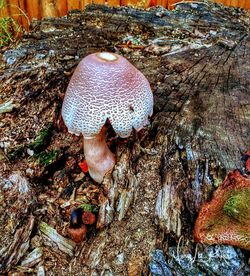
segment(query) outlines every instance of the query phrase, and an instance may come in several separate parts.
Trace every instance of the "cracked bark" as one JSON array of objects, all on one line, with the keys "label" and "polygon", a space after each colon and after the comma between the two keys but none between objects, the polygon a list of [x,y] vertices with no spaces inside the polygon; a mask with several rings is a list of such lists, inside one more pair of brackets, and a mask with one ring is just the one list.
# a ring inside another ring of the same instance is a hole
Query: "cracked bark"
[{"label": "cracked bark", "polygon": [[[119,140],[116,146],[117,164],[111,177],[105,179],[103,186],[107,196],[101,207],[98,225],[103,228],[97,235],[79,247],[75,258],[64,271],[86,275],[108,271],[116,275],[139,275],[148,271],[149,254],[156,248],[162,248],[166,250],[170,243],[178,243],[178,239],[182,236],[192,244],[192,233],[195,219],[202,203],[211,197],[211,193],[229,170],[241,167],[241,155],[249,146],[249,125],[250,51],[249,18],[244,12],[235,13],[234,10],[213,5],[199,5],[195,7],[188,4],[179,5],[178,11],[170,12],[160,8],[146,11],[123,8],[116,9],[99,6],[89,6],[84,13],[75,11],[69,13],[68,18],[46,19],[34,23],[33,31],[25,36],[18,50],[6,52],[2,55],[1,76],[1,94],[6,101],[14,97],[22,103],[38,106],[43,102],[47,102],[46,110],[40,118],[41,122],[48,121],[61,101],[60,97],[66,86],[69,74],[78,63],[79,58],[96,51],[114,51],[127,57],[149,80],[154,93],[154,112],[150,126],[124,143]],[[22,105],[18,107],[18,113],[28,116]],[[16,58],[14,65],[8,65],[12,58]],[[27,124],[32,124],[32,117]]]}]

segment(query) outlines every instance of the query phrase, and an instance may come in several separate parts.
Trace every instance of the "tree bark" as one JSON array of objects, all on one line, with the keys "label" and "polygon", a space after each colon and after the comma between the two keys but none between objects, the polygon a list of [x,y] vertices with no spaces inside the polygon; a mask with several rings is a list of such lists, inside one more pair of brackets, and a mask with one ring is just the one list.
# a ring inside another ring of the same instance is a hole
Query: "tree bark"
[{"label": "tree bark", "polygon": [[[70,76],[81,58],[93,52],[110,51],[123,55],[149,79],[154,95],[154,111],[150,126],[126,139],[109,139],[111,148],[116,153],[117,163],[112,175],[105,178],[102,186],[95,185],[100,191],[98,201],[100,207],[97,226],[100,230],[77,247],[75,259],[69,259],[69,265],[63,262],[56,267],[45,261],[43,265],[53,273],[80,275],[94,275],[106,272],[115,275],[147,275],[151,252],[160,247],[167,254],[169,247],[182,239],[193,249],[193,229],[195,220],[202,204],[210,198],[212,192],[230,170],[237,168],[242,169],[241,156],[250,146],[249,90],[250,86],[250,51],[249,16],[246,12],[211,4],[182,4],[173,12],[158,7],[147,11],[128,8],[110,8],[103,6],[88,6],[84,12],[72,11],[66,17],[33,22],[32,31],[24,36],[19,45],[2,53],[1,58],[0,94],[2,103],[12,101],[13,111],[0,114],[1,133],[0,138],[2,151],[0,161],[2,175],[6,176],[13,170],[22,171],[37,188],[37,199],[41,194],[56,193],[55,173],[66,167],[67,189],[69,185],[78,188],[78,182],[73,180],[75,173],[79,173],[76,163],[83,158],[80,140],[65,132],[59,122],[62,99]],[[34,146],[38,133],[52,124],[50,140],[43,144],[39,151],[51,152],[56,149],[59,153],[51,164],[34,164],[33,155],[37,153]],[[55,214],[62,216],[57,209],[53,215],[47,212],[38,215],[59,230],[65,225],[65,217],[55,218]],[[84,177],[83,185],[95,184],[90,178]],[[70,158],[77,160],[69,167]],[[55,200],[54,209],[58,206]]]}]

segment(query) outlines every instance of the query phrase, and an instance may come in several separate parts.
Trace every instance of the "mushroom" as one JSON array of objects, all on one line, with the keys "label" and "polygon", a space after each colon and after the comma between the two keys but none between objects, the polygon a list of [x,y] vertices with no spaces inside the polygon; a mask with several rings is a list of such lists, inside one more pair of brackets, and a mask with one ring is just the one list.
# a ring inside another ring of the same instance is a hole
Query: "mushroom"
[{"label": "mushroom", "polygon": [[68,233],[72,240],[73,240],[77,243],[79,243],[86,237],[87,229],[86,225],[84,223],[83,225],[82,216],[83,212],[82,208],[79,208],[72,211],[70,219],[70,224],[68,228]]},{"label": "mushroom", "polygon": [[81,60],[72,77],[67,88],[62,108],[62,116],[69,132],[78,135],[82,134],[84,139],[84,152],[90,175],[96,182],[101,183],[105,175],[112,170],[116,162],[115,156],[109,149],[106,143],[106,130],[105,123],[108,121],[112,126],[114,130],[120,137],[124,138],[129,136],[133,128],[138,131],[148,124],[148,117],[152,115],[153,111],[153,95],[148,81],[145,76],[128,61],[123,57],[114,53],[104,52],[99,52],[87,56]]},{"label": "mushroom", "polygon": [[96,218],[94,214],[92,212],[86,211],[84,212],[83,212],[82,216],[82,220],[84,224],[89,225],[91,225],[95,223],[96,222]]}]

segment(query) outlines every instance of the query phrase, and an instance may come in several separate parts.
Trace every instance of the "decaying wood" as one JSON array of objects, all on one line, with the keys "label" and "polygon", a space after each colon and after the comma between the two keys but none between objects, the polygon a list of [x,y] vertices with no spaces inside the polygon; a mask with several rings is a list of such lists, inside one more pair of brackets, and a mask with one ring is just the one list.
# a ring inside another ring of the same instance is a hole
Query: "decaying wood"
[{"label": "decaying wood", "polygon": [[[31,210],[34,214],[66,236],[65,228],[68,220],[67,208],[75,204],[79,190],[93,204],[99,204],[98,232],[78,246],[73,259],[54,265],[60,258],[53,254],[42,264],[51,273],[89,275],[99,275],[106,272],[110,275],[138,275],[147,273],[151,252],[160,247],[168,256],[168,247],[174,244],[179,246],[178,239],[187,244],[195,259],[192,234],[195,219],[202,203],[211,197],[211,193],[230,169],[241,168],[241,154],[247,150],[250,144],[250,96],[250,51],[249,16],[243,12],[214,5],[182,4],[173,13],[159,7],[146,11],[127,8],[109,8],[102,6],[89,6],[85,12],[71,12],[67,17],[34,22],[32,31],[24,37],[18,47],[2,53],[0,69],[1,75],[0,104],[11,102],[14,106],[13,111],[0,114],[1,131],[0,136],[0,162],[2,175],[7,177],[13,170],[21,170],[36,188],[38,203],[46,209]],[[116,152],[118,162],[111,176],[106,177],[102,186],[97,186],[90,178],[81,175],[77,163],[83,159],[81,140],[65,132],[60,120],[60,109],[66,87],[73,70],[81,58],[95,51],[114,51],[126,57],[149,78],[154,94],[154,113],[149,127],[125,140],[113,137],[109,141],[112,150]],[[50,128],[50,138],[37,149],[36,144],[41,130]],[[50,153],[51,162],[42,162],[37,155],[42,152]]]},{"label": "decaying wood", "polygon": [[75,245],[75,244],[73,241],[65,239],[65,238],[60,235],[51,227],[46,224],[47,223],[42,222],[39,226],[39,229],[45,241],[45,243],[55,249],[59,250],[64,253],[71,256],[71,258],[74,254],[73,253]]},{"label": "decaying wood", "polygon": [[0,178],[0,191],[1,205],[0,212],[1,232],[0,267],[0,271],[8,270],[20,260],[28,250],[30,243],[30,236],[33,229],[35,217],[30,213],[30,209],[33,203],[34,205],[33,191],[26,179],[17,172],[11,174],[8,179]]}]

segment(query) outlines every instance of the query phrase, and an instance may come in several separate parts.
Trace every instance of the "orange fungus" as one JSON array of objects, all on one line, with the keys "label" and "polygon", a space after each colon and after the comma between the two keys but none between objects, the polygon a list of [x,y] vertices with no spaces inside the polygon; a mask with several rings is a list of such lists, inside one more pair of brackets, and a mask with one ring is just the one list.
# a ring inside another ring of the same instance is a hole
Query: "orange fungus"
[{"label": "orange fungus", "polygon": [[79,165],[81,169],[84,173],[87,173],[88,171],[88,166],[86,160],[84,160],[84,161],[79,163]]},{"label": "orange fungus", "polygon": [[239,170],[234,170],[228,174],[226,178],[216,191],[214,193],[212,200],[203,206],[200,211],[195,225],[194,234],[195,240],[198,242],[208,244],[226,244],[236,246],[246,250],[250,250],[250,206],[249,202],[250,194],[250,178],[246,175],[242,175]]}]

